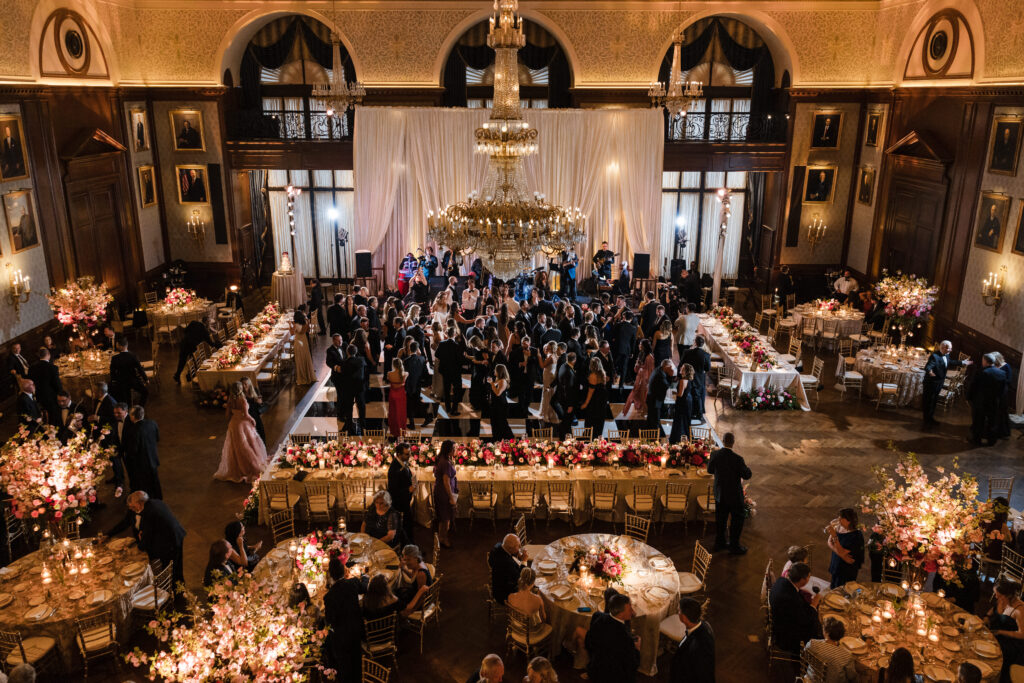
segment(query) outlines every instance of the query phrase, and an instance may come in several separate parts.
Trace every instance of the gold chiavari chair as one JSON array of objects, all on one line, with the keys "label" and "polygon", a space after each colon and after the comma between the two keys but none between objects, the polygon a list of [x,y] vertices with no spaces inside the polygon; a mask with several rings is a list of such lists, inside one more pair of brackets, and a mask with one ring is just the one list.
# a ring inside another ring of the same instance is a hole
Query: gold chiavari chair
[{"label": "gold chiavari chair", "polygon": [[571,527],[574,523],[575,516],[574,495],[574,484],[570,481],[551,481],[548,485],[546,500],[547,508],[547,523],[548,527],[553,516],[564,516]]},{"label": "gold chiavari chair", "polygon": [[553,428],[549,427],[544,428],[533,428],[530,432],[529,437],[535,440],[541,440],[548,441],[553,439]]},{"label": "gold chiavari chair", "polygon": [[298,446],[299,445],[305,445],[311,443],[312,439],[312,434],[304,434],[294,433],[289,435],[289,439],[292,445]]},{"label": "gold chiavari chair", "polygon": [[365,517],[366,510],[372,502],[373,491],[371,482],[364,480],[356,480],[343,482],[343,496],[344,508],[347,514],[353,517],[360,518]]},{"label": "gold chiavari chair", "polygon": [[496,531],[496,518],[498,497],[493,488],[493,482],[489,480],[485,481],[473,481],[469,483],[471,502],[469,514],[471,530],[475,516],[482,516],[489,517],[492,522],[492,528]]},{"label": "gold chiavari chair", "polygon": [[289,491],[288,483],[284,481],[268,480],[260,482],[260,491],[271,513],[288,510],[294,510],[300,501],[300,496]]},{"label": "gold chiavari chair", "polygon": [[[624,436],[622,432],[618,430],[607,430],[604,437],[607,441],[616,443],[620,443],[624,440]],[[628,435],[628,432],[625,433]]]},{"label": "gold chiavari chair", "polygon": [[702,440],[709,441],[711,438],[711,427],[691,426],[690,428],[691,436],[691,440]]},{"label": "gold chiavari chair", "polygon": [[988,477],[988,500],[992,500],[997,497],[1002,497],[1009,501],[1011,497],[1015,477]]},{"label": "gold chiavari chair", "polygon": [[295,518],[293,509],[288,509],[270,514],[270,523],[274,544],[276,545],[283,541],[296,536],[295,527]]},{"label": "gold chiavari chair", "polygon": [[824,368],[824,360],[815,356],[812,367],[812,371],[810,375],[804,374],[800,374],[800,381],[805,392],[813,391],[815,407],[816,409],[820,396],[819,388],[821,385],[821,378]]},{"label": "gold chiavari chair", "polygon": [[423,603],[420,609],[413,612],[407,617],[405,623],[408,628],[418,633],[420,637],[420,654],[423,654],[423,642],[425,630],[430,623],[439,623],[439,617],[441,610],[440,597],[440,588],[442,583],[443,575],[438,575],[434,580],[424,596]]},{"label": "gold chiavari chair", "polygon": [[839,372],[841,381],[838,387],[841,389],[844,401],[847,393],[853,389],[857,389],[858,399],[861,398],[864,376],[859,372],[849,368],[853,367],[847,364],[848,358],[840,355],[839,362]]},{"label": "gold chiavari chair", "polygon": [[599,515],[606,515],[614,530],[615,522],[614,523],[615,508],[617,496],[617,484],[614,482],[595,482],[593,486],[593,492],[589,504],[591,521],[590,526],[592,530],[594,521]]},{"label": "gold chiavari chair", "polygon": [[778,357],[779,361],[795,365],[802,357],[802,340],[798,337],[795,336],[790,338],[788,353],[779,355]]},{"label": "gold chiavari chair", "polygon": [[[119,644],[117,640],[117,631],[116,624],[110,609],[105,609],[101,611],[75,618],[75,627],[76,631],[75,642],[83,661],[84,669],[84,677],[87,682],[89,663],[111,655],[116,671],[120,672]],[[128,597],[127,592],[124,597]]]},{"label": "gold chiavari chair", "polygon": [[681,518],[683,522],[683,532],[685,536],[686,531],[690,492],[692,488],[691,484],[671,482],[666,484],[666,493],[660,496],[661,516],[661,533],[664,533],[664,525],[670,515]]},{"label": "gold chiavari chair", "polygon": [[547,651],[552,633],[552,626],[546,623],[534,624],[532,618],[514,607],[507,606],[507,617],[506,642],[508,652],[522,652],[528,660],[539,653]]},{"label": "gold chiavari chair", "polygon": [[440,564],[441,545],[438,533],[433,533],[433,542],[431,564],[434,570],[432,575],[436,575],[438,573]]},{"label": "gold chiavari chair", "polygon": [[333,484],[327,480],[303,481],[304,492],[303,499],[305,503],[308,524],[312,525],[318,523],[332,524],[336,518],[337,498],[334,492]]},{"label": "gold chiavari chair", "polygon": [[387,434],[386,430],[368,430],[363,430],[363,437],[365,441],[372,443],[384,443],[387,439]]},{"label": "gold chiavari chair", "polygon": [[368,657],[364,656],[362,660],[362,678],[361,683],[388,683],[390,676],[390,669],[382,665]]},{"label": "gold chiavari chair", "polygon": [[511,514],[520,514],[533,520],[537,501],[536,488],[536,482],[532,481],[515,480],[513,484],[511,499]]},{"label": "gold chiavari chair", "polygon": [[39,673],[50,671],[60,666],[60,659],[59,646],[54,638],[47,636],[35,636],[23,638],[20,632],[14,631],[0,630],[0,657],[5,664],[4,668],[9,671],[21,663],[28,663]]},{"label": "gold chiavari chair", "polygon": [[829,667],[828,664],[813,652],[804,648],[801,652],[801,659],[803,671],[803,683],[825,683],[830,680],[828,676]]},{"label": "gold chiavari chair", "polygon": [[650,519],[637,515],[626,513],[624,525],[624,535],[625,535],[646,544],[651,522]]},{"label": "gold chiavari chair", "polygon": [[696,540],[691,570],[687,572],[679,572],[680,595],[692,595],[706,590],[706,579],[712,558],[711,554],[700,542]]},{"label": "gold chiavari chair", "polygon": [[173,603],[173,588],[172,583],[174,562],[171,561],[157,573],[149,583],[141,587],[131,598],[131,607],[133,615],[139,623],[146,623],[157,616],[163,609]]},{"label": "gold chiavari chair", "polygon": [[837,319],[829,318],[824,321],[823,329],[819,338],[819,344],[828,344],[829,348],[834,348],[840,337],[838,330],[839,321]]},{"label": "gold chiavari chair", "polygon": [[764,323],[764,316],[760,311],[755,314],[753,326],[757,331],[759,334]]},{"label": "gold chiavari chair", "polygon": [[662,438],[662,430],[660,429],[643,429],[639,430],[639,441],[646,443],[659,443]]},{"label": "gold chiavari chair", "polygon": [[1013,579],[1019,583],[1024,581],[1024,556],[1014,550],[1008,543],[1004,543],[1002,549],[1002,560],[1000,574]]},{"label": "gold chiavari chair", "polygon": [[397,669],[397,645],[396,641],[397,621],[397,613],[392,613],[384,617],[364,621],[364,639],[362,643],[363,656],[375,661],[390,658]]},{"label": "gold chiavari chair", "polygon": [[590,427],[572,427],[572,435],[575,440],[585,441],[589,441],[593,440],[593,429]]},{"label": "gold chiavari chair", "polygon": [[706,533],[706,528],[709,521],[715,521],[716,509],[716,504],[711,485],[708,485],[704,493],[697,496],[696,503],[701,516],[702,526],[702,538]]},{"label": "gold chiavari chair", "polygon": [[882,581],[886,582],[899,584],[903,581],[906,575],[906,565],[887,553],[884,553],[882,566],[881,577]]},{"label": "gold chiavari chair", "polygon": [[876,411],[883,403],[894,406],[898,405],[900,385],[900,372],[890,370],[886,370],[881,373],[881,380],[875,386],[877,392],[876,405]]},{"label": "gold chiavari chair", "polygon": [[630,495],[626,496],[626,503],[627,509],[637,516],[641,516],[649,520],[653,517],[657,492],[657,486],[652,484],[634,484],[633,489]]},{"label": "gold chiavari chair", "polygon": [[503,603],[499,603],[494,597],[490,580],[487,580],[484,585],[486,591],[487,597],[485,601],[488,609],[488,624],[491,624],[495,616],[504,616],[508,607]]}]

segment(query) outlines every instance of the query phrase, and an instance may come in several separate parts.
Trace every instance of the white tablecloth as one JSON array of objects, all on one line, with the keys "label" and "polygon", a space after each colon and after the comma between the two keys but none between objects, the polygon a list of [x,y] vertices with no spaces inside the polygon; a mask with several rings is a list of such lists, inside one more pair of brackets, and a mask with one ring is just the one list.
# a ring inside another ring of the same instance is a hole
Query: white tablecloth
[{"label": "white tablecloth", "polygon": [[228,368],[220,368],[217,363],[217,352],[203,363],[197,374],[197,380],[202,390],[209,391],[218,387],[227,387],[247,376],[255,387],[257,380],[257,376],[266,362],[277,356],[290,338],[289,325],[292,316],[286,312],[281,318],[273,330],[264,337],[248,356],[244,357],[239,364]]},{"label": "white tablecloth", "polygon": [[847,337],[861,332],[864,319],[864,314],[860,312],[844,309],[837,312],[823,312],[813,306],[804,305],[792,309],[791,314],[796,323],[798,329],[802,328],[804,316],[809,316],[815,319],[816,330],[819,332],[823,331],[825,321],[833,319],[838,321],[838,332],[841,337]]},{"label": "white tablecloth", "polygon": [[167,325],[175,322],[179,325],[184,325],[193,320],[201,321],[210,316],[216,316],[216,304],[204,299],[195,301],[187,306],[172,306],[164,303],[160,303],[147,309],[147,318],[156,327]]},{"label": "white tablecloth", "polygon": [[907,406],[916,402],[923,393],[924,367],[928,357],[923,350],[919,356],[888,357],[874,349],[863,349],[856,355],[855,370],[864,376],[863,389],[868,396],[878,396],[876,384],[881,382],[883,371],[897,371],[899,387],[897,402],[899,406]]},{"label": "white tablecloth", "polygon": [[275,271],[272,276],[270,301],[277,301],[283,309],[294,309],[307,301],[303,276],[296,267],[290,273],[280,273]]},{"label": "white tablecloth", "polygon": [[[349,543],[350,559],[358,565],[360,574],[366,572],[371,577],[379,573],[385,575],[393,587],[397,583],[400,574],[398,556],[394,550],[384,542],[365,534],[349,531],[344,534]],[[289,550],[291,543],[300,544],[305,537],[296,537],[279,542],[273,549],[269,550],[253,570],[253,574],[259,579],[272,579],[280,590],[289,591],[293,582],[301,578],[305,581],[309,577],[301,577],[296,573],[294,559]],[[314,603],[321,604],[326,588],[326,567],[322,581],[310,582],[306,584]]]},{"label": "white tablecloth", "polygon": [[[629,595],[635,614],[631,621],[632,631],[641,637],[641,659],[638,671],[648,676],[656,675],[661,621],[677,610],[679,583],[677,571],[671,559],[649,545],[628,537],[599,534],[581,534],[560,539],[546,546],[544,551],[533,560],[533,567],[538,570],[537,586],[543,597],[548,618],[553,630],[550,641],[551,657],[557,657],[561,651],[563,641],[571,636],[576,627],[588,628],[594,611],[604,609],[602,593],[603,586],[595,587],[592,594],[578,584],[576,575],[569,575],[567,571],[572,563],[574,549],[605,546],[618,548],[624,553],[625,569],[622,585],[613,585],[615,589]],[[571,587],[572,591],[567,599],[557,600],[550,591],[558,585]],[[555,561],[556,567],[552,573],[540,573],[542,562]],[[589,606],[592,611],[581,613],[576,610],[582,606]],[[651,558],[658,558],[655,565],[650,564]]]},{"label": "white tablecloth", "polygon": [[89,350],[60,356],[55,363],[60,372],[60,379],[65,389],[75,397],[85,396],[85,390],[92,390],[98,382],[106,382],[109,376],[110,360],[113,353],[96,349]]},{"label": "white tablecloth", "polygon": [[[793,366],[782,364],[776,369],[751,371],[748,362],[740,366],[740,391],[747,392],[759,387],[770,386],[787,391],[797,399],[802,409],[809,411],[810,406],[800,380],[800,374]],[[717,337],[713,334],[713,330],[720,329],[710,316],[702,315],[698,331],[708,341],[708,350],[721,356],[724,364],[723,375],[732,375],[739,364],[739,357],[730,355],[723,346],[730,338],[730,333],[726,331]],[[764,345],[774,351],[765,340]]]}]

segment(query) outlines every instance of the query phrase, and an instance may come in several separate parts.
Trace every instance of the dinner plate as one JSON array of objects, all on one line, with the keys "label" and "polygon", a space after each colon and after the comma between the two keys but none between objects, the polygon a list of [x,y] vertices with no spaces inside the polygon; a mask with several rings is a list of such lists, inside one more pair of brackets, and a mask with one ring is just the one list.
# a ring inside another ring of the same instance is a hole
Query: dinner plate
[{"label": "dinner plate", "polygon": [[85,597],[85,592],[79,589],[74,589],[67,594],[67,598],[71,600],[79,600]]},{"label": "dinner plate", "polygon": [[48,604],[43,603],[33,607],[26,611],[23,618],[27,621],[40,621],[50,616],[53,610]]},{"label": "dinner plate", "polygon": [[113,593],[109,590],[103,589],[92,592],[88,597],[88,603],[91,605],[97,605],[105,602],[109,600],[113,597]]},{"label": "dinner plate", "polygon": [[288,479],[292,478],[293,474],[292,470],[276,470],[271,475],[273,479],[277,480]]},{"label": "dinner plate", "polygon": [[12,603],[15,597],[8,593],[0,593],[0,608],[5,607]]},{"label": "dinner plate", "polygon": [[954,652],[958,652],[961,650],[961,646],[956,641],[952,640],[943,640],[942,644],[945,649]]},{"label": "dinner plate", "polygon": [[103,566],[109,564],[113,561],[113,557],[109,555],[104,555],[100,557],[96,561],[98,565]]},{"label": "dinner plate", "polygon": [[860,590],[864,589],[863,585],[857,582],[847,582],[843,588],[847,594],[851,595],[855,593]]},{"label": "dinner plate", "polygon": [[15,585],[12,589],[12,591],[17,593],[24,592],[30,588],[31,588],[31,584],[27,581],[23,581]]},{"label": "dinner plate", "polygon": [[573,593],[572,589],[565,585],[561,584],[552,587],[549,591],[552,596],[557,600],[566,600],[572,597]]},{"label": "dinner plate", "polygon": [[107,544],[110,549],[117,550],[122,550],[128,547],[135,542],[134,539],[127,537],[122,538],[114,539]]},{"label": "dinner plate", "polygon": [[861,613],[869,616],[873,614],[875,608],[871,605],[865,602],[861,602],[856,605],[857,608]]},{"label": "dinner plate", "polygon": [[945,667],[934,664],[925,664],[923,668],[924,672],[928,679],[937,683],[952,682],[954,678],[953,674],[948,670]]},{"label": "dinner plate", "polygon": [[473,473],[473,478],[478,479],[485,479],[490,477],[490,471],[486,470],[478,470]]},{"label": "dinner plate", "polygon": [[854,653],[859,653],[865,651],[867,646],[865,642],[858,638],[850,636],[846,636],[840,640],[840,643],[850,651]]},{"label": "dinner plate", "polygon": [[665,569],[671,566],[672,562],[667,557],[661,556],[656,556],[649,559],[649,563],[652,568],[659,569]]},{"label": "dinner plate", "polygon": [[986,658],[995,658],[1000,656],[1001,652],[999,646],[995,643],[991,641],[978,639],[972,642],[971,647],[974,652],[979,655]]},{"label": "dinner plate", "polygon": [[545,574],[554,572],[557,568],[558,564],[554,561],[549,559],[544,559],[546,560],[541,560],[535,563],[537,568],[540,572]]},{"label": "dinner plate", "polygon": [[19,573],[17,567],[7,566],[0,568],[0,579],[6,579],[14,577]]},{"label": "dinner plate", "polygon": [[954,638],[959,637],[960,631],[955,626],[942,626],[940,630],[946,636],[950,638]]},{"label": "dinner plate", "polygon": [[99,574],[100,580],[105,581],[109,581],[113,579],[115,575],[112,571],[106,571]]},{"label": "dinner plate", "polygon": [[905,593],[904,589],[900,586],[894,583],[882,583],[879,590],[883,594],[892,597],[902,597]]},{"label": "dinner plate", "polygon": [[288,551],[283,548],[274,548],[268,552],[267,557],[274,560],[285,559],[289,557]]},{"label": "dinner plate", "polygon": [[42,605],[46,599],[44,595],[34,595],[29,598],[28,603],[31,606],[35,606]]},{"label": "dinner plate", "polygon": [[334,474],[333,470],[321,469],[317,469],[310,473],[310,475],[306,478],[311,479],[327,479],[331,478]]},{"label": "dinner plate", "polygon": [[938,609],[944,606],[945,600],[936,593],[924,593],[922,597],[925,603],[930,607],[934,609]]},{"label": "dinner plate", "polygon": [[515,472],[514,477],[517,479],[527,479],[532,476],[532,472],[529,470],[519,470]]},{"label": "dinner plate", "polygon": [[143,561],[139,561],[128,565],[121,569],[121,574],[126,577],[132,577],[140,575],[146,571],[147,563]]}]

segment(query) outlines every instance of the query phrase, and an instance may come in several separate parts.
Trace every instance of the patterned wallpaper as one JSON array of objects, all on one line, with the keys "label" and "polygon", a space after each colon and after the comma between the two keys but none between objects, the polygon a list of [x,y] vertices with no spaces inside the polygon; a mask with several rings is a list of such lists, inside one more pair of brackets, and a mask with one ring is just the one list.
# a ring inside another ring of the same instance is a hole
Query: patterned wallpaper
[{"label": "patterned wallpaper", "polygon": [[[970,252],[958,314],[958,321],[994,339],[1017,349],[1024,347],[1024,255],[1013,254],[1012,247],[1024,198],[1024,169],[1019,162],[1016,177],[984,172],[979,193],[989,191],[1007,194],[1012,198],[1007,228],[1004,234],[1002,248],[999,253],[975,247],[974,242],[977,226],[978,197],[973,204],[974,223],[971,240]],[[1004,288],[1005,294],[998,316],[993,316],[993,308],[984,305],[981,295],[981,284],[990,272],[997,272],[1002,265],[1007,266],[1007,280]],[[1009,114],[1024,116],[1024,108],[997,107],[994,116]]]},{"label": "patterned wallpaper", "polygon": [[[851,103],[833,105],[812,103],[800,103],[796,109],[792,147],[792,165],[837,166],[833,199],[831,203],[820,204],[816,203],[790,207],[790,211],[801,211],[801,230],[797,247],[783,247],[781,258],[782,263],[795,264],[838,264],[841,258],[851,180],[860,105]],[[837,111],[843,113],[838,149],[810,149],[811,132],[815,113]],[[806,227],[817,213],[828,227],[825,238],[812,249],[806,238]]]},{"label": "patterned wallpaper", "polygon": [[873,147],[865,144],[866,134],[857,142],[861,147],[860,166],[856,168],[854,178],[859,189],[861,168],[865,167],[874,168],[876,172],[870,205],[866,205],[855,199],[851,222],[851,231],[847,262],[849,266],[863,273],[867,271],[874,216],[877,207],[882,154],[885,146],[885,135],[888,128],[888,104],[868,106],[866,112],[862,112],[861,117],[873,112],[880,112],[882,117],[877,136],[878,145]]},{"label": "patterned wallpaper", "polygon": [[[131,181],[135,198],[135,206],[140,233],[145,271],[149,271],[165,262],[160,215],[160,200],[166,201],[166,196],[160,196],[160,187],[157,188],[157,203],[146,207],[142,206],[142,189],[140,185],[138,169],[142,166],[153,165],[153,138],[152,131],[149,127],[149,116],[145,101],[125,102],[122,115],[125,116],[129,134],[127,144],[131,161]],[[135,151],[133,122],[131,114],[132,110],[142,110],[146,112],[149,135],[149,148],[143,151]]]},{"label": "patterned wallpaper", "polygon": [[[263,3],[229,0],[144,2],[140,0],[76,0],[94,13],[114,42],[111,52],[124,84],[220,84],[221,48],[228,42],[235,26],[256,11],[291,7],[290,3]],[[797,66],[793,85],[891,83],[903,44],[926,0],[895,2],[848,2],[844,0],[816,0],[812,2],[758,3],[749,14],[777,29],[779,44],[789,46]],[[576,57],[575,85],[585,87],[618,84],[646,85],[653,77],[663,49],[678,25],[707,10],[707,3],[683,1],[682,9],[664,4],[593,2],[578,0],[536,0],[528,6],[541,21],[567,41],[567,47]],[[370,84],[394,83],[437,86],[443,47],[462,21],[490,4],[396,1],[340,6],[336,20],[362,69],[358,78]],[[973,29],[982,36],[986,49],[985,78],[1024,82],[1024,17],[1015,3],[1004,0],[949,0],[950,5],[976,4],[982,25]],[[0,0],[4,29],[0,34],[0,78],[25,79],[31,75],[30,28],[36,4],[31,0]],[[330,11],[325,3],[309,3],[311,12]]]},{"label": "patterned wallpaper", "polygon": [[[166,203],[165,210],[170,250],[169,259],[202,262],[230,262],[232,258],[229,244],[215,244],[211,205],[181,204],[178,199],[177,180],[175,166],[194,164],[223,164],[217,103],[212,102],[159,101],[153,103],[155,124],[155,139],[159,147],[161,195],[160,199]],[[174,151],[169,112],[175,109],[198,109],[202,111],[205,151]],[[206,240],[200,248],[186,232],[186,224],[193,210],[198,208],[206,224]],[[227,188],[221,168],[222,187]],[[229,240],[233,231],[228,227]]]},{"label": "patterned wallpaper", "polygon": [[[34,169],[29,168],[30,178],[0,183],[0,255],[0,314],[0,340],[8,340],[47,322],[54,317],[44,295],[49,291],[50,283],[42,243],[42,232],[38,223],[38,201],[33,190],[32,195],[33,207],[39,244],[15,254],[5,212],[3,208],[2,196],[12,191],[33,189]],[[16,315],[14,307],[5,301],[8,291],[8,263],[15,272],[20,269],[23,275],[31,278],[32,293],[28,302],[21,305],[20,316]],[[19,105],[0,105],[0,115],[21,113]]]}]

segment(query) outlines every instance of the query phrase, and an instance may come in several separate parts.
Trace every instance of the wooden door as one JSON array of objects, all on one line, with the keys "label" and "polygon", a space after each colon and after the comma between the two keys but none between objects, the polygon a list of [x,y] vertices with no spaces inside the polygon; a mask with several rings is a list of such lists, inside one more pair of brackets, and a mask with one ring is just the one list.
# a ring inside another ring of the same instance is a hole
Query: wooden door
[{"label": "wooden door", "polygon": [[880,263],[891,272],[900,271],[934,279],[945,198],[945,184],[898,177],[893,178],[889,191]]},{"label": "wooden door", "polygon": [[104,282],[114,296],[124,296],[129,290],[124,261],[124,231],[119,215],[118,183],[111,180],[104,182],[98,182],[73,190],[69,187],[69,201],[71,220],[71,238],[76,270],[79,276],[91,275],[97,282]]}]

